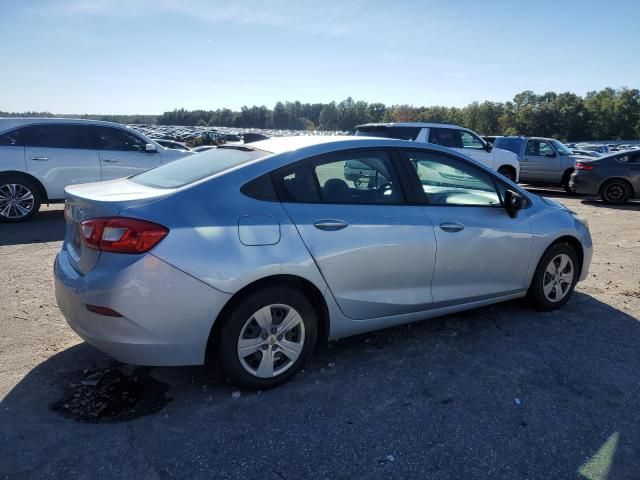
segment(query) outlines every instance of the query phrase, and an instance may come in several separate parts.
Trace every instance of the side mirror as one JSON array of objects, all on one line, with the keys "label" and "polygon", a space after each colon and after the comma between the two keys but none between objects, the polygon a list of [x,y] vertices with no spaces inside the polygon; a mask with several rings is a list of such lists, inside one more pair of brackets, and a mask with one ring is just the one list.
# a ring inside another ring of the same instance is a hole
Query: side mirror
[{"label": "side mirror", "polygon": [[145,146],[145,152],[149,153],[153,153],[157,152],[157,151],[156,147],[152,144],[151,143],[147,143]]},{"label": "side mirror", "polygon": [[488,152],[491,152],[493,148],[493,146],[490,142],[486,142],[484,145],[484,149]]},{"label": "side mirror", "polygon": [[504,196],[504,206],[507,212],[511,218],[516,218],[519,212],[523,207],[525,203],[523,196],[519,193],[511,189],[507,189]]}]

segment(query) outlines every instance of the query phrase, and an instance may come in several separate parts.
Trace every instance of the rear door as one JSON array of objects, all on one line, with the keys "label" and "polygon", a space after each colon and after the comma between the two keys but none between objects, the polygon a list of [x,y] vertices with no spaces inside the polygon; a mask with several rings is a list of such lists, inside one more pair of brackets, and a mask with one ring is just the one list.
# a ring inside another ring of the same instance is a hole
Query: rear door
[{"label": "rear door", "polygon": [[42,182],[47,192],[49,200],[64,198],[64,188],[68,185],[100,181],[100,169],[98,152],[91,147],[89,136],[89,126],[80,124],[47,123],[29,126],[26,130],[25,147],[25,158],[27,171]]},{"label": "rear door", "polygon": [[561,172],[560,158],[549,142],[542,140],[529,139],[527,143],[521,165],[521,179],[525,181],[548,182],[560,182]]},{"label": "rear door", "polygon": [[436,261],[432,287],[433,301],[438,306],[464,303],[519,292],[526,288],[525,281],[530,261],[532,238],[529,219],[526,210],[522,210],[516,219],[510,217],[502,206],[501,200],[503,185],[486,172],[468,162],[436,152],[406,150],[402,153],[410,163],[415,182],[425,194],[424,200],[426,205],[423,209],[426,225],[434,225],[437,248]]},{"label": "rear door", "polygon": [[[395,315],[426,310],[432,301],[430,288],[435,256],[435,240],[433,226],[426,222],[421,207],[407,204],[397,168],[391,154],[384,150],[359,150],[344,151],[310,159],[275,173],[274,178],[283,206],[292,219],[343,313],[351,319],[365,319]],[[345,167],[355,161],[363,163],[372,174],[357,181],[346,178]]]},{"label": "rear door", "polygon": [[146,140],[132,132],[121,128],[100,126],[101,127],[93,127],[96,145],[99,151],[102,181],[129,176],[161,165],[161,154],[156,151],[146,151]]}]

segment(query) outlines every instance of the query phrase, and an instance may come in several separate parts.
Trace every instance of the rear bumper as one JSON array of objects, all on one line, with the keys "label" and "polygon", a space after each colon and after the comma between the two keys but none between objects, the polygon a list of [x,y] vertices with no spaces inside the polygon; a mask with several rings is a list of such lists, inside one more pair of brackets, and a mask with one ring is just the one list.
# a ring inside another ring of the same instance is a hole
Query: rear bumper
[{"label": "rear bumper", "polygon": [[[86,341],[116,360],[137,365],[170,366],[204,364],[208,337],[214,322],[230,296],[203,283],[149,254],[138,256],[127,256],[125,264],[112,269],[105,268],[113,254],[103,254],[96,268],[84,276],[79,274],[70,263],[67,251],[63,248],[57,257],[54,265],[55,291],[58,306],[72,329]],[[87,304],[107,307],[121,313],[121,318],[96,314],[86,309]]]},{"label": "rear bumper", "polygon": [[587,176],[576,171],[574,171],[571,176],[569,182],[569,188],[573,193],[587,195],[597,195],[599,192],[599,182],[595,179],[591,179],[587,177]]}]

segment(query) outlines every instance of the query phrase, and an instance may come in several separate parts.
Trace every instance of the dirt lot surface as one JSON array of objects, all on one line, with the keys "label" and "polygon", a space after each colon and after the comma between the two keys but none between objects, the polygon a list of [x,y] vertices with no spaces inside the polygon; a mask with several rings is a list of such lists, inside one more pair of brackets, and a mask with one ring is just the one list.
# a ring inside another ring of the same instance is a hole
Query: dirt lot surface
[{"label": "dirt lot surface", "polygon": [[530,310],[523,301],[513,302],[334,342],[321,348],[305,371],[284,387],[266,392],[236,392],[215,372],[200,367],[140,369],[118,365],[79,339],[66,324],[55,304],[51,269],[64,233],[61,207],[46,208],[32,223],[0,226],[0,448],[0,478],[240,478],[295,479],[318,478],[540,478],[639,479],[640,470],[640,203],[617,208],[545,191],[589,219],[595,251],[588,280],[580,284],[574,297],[561,311],[543,314]]}]

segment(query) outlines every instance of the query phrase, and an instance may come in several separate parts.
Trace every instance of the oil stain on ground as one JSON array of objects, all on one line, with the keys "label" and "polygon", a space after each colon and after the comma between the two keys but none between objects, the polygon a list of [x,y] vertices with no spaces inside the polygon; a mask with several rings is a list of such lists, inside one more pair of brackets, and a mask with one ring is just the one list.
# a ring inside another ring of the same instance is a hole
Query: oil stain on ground
[{"label": "oil stain on ground", "polygon": [[166,396],[169,386],[154,379],[150,374],[150,368],[140,367],[130,372],[117,366],[102,369],[77,372],[69,376],[63,397],[50,405],[51,410],[67,418],[86,423],[113,423],[127,421],[156,413],[166,406],[172,400]]}]

